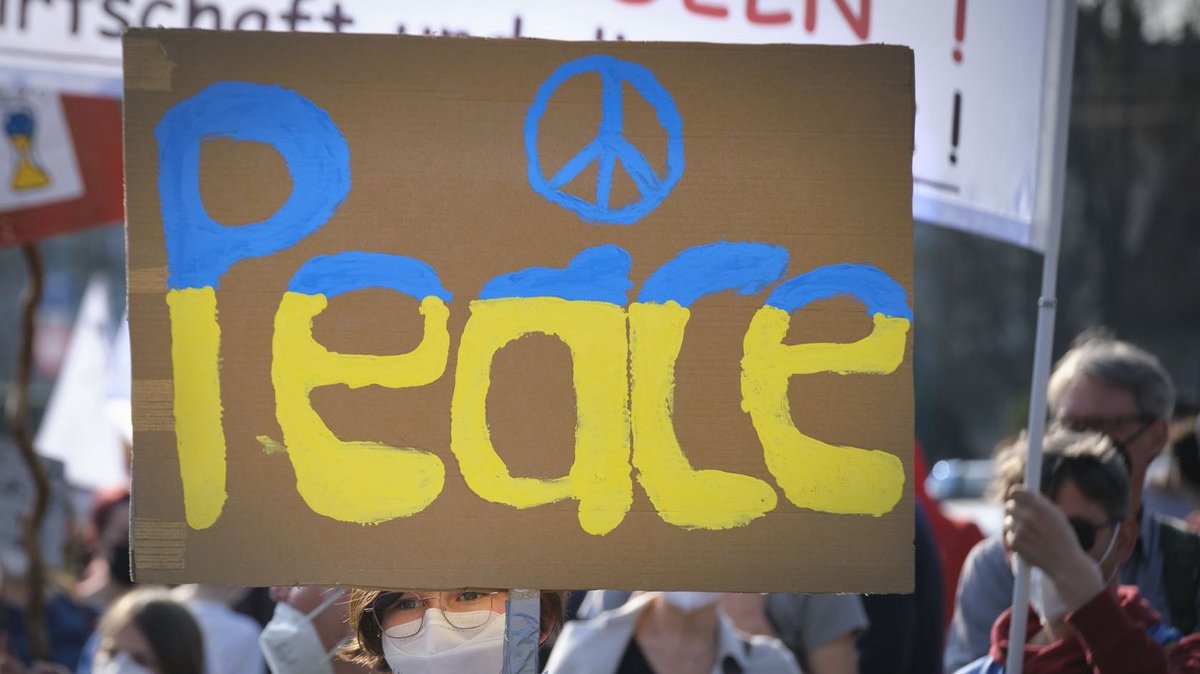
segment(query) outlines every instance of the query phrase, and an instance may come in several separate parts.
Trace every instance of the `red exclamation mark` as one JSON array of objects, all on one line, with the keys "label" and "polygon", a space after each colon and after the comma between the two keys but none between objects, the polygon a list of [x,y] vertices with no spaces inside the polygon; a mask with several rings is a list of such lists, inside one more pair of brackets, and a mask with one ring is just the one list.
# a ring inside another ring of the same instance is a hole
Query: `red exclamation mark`
[{"label": "red exclamation mark", "polygon": [[961,63],[963,58],[961,46],[965,38],[965,30],[966,8],[967,0],[956,0],[955,27],[955,34],[956,44],[952,51],[953,58],[956,63]]}]

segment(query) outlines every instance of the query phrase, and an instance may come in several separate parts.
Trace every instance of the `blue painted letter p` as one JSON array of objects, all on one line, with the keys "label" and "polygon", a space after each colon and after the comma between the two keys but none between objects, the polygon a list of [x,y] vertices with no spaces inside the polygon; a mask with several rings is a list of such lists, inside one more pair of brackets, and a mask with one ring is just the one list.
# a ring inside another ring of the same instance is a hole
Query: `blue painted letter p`
[{"label": "blue painted letter p", "polygon": [[[159,146],[159,191],[168,258],[169,288],[218,287],[219,278],[235,263],[243,259],[264,256],[289,247],[325,224],[350,190],[349,149],[346,141],[327,113],[300,94],[280,87],[241,82],[218,82],[168,110],[154,131]],[[200,195],[199,174],[202,142],[222,137],[240,141],[258,141],[272,146],[283,158],[293,182],[291,196],[269,219],[242,226],[223,226],[208,215]]]},{"label": "blue painted letter p", "polygon": [[[155,130],[159,151],[159,193],[168,265],[168,302],[171,326],[175,429],[186,517],[191,528],[204,529],[216,523],[225,502],[226,452],[220,391],[220,327],[217,316],[216,288],[225,272],[240,260],[273,254],[292,245],[324,225],[350,191],[349,146],[328,115],[303,96],[280,87],[238,82],[219,82],[167,110]],[[201,146],[206,139],[223,138],[267,143],[282,155],[292,180],[292,191],[286,202],[267,220],[242,226],[223,226],[208,215],[200,193],[199,177]]]}]

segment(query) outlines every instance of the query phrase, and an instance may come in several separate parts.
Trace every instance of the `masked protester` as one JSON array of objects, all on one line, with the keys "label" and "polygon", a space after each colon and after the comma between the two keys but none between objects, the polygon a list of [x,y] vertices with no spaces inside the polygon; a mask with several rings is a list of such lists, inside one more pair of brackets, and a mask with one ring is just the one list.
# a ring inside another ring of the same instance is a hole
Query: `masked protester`
[{"label": "masked protester", "polygon": [[[1118,572],[1137,544],[1136,526],[1128,518],[1131,489],[1125,462],[1113,441],[1104,435],[1057,430],[1046,436],[1039,493],[1020,486],[1012,488],[1007,499],[1004,532],[1005,547],[1026,559],[1032,567],[1028,631],[1023,644],[1009,644],[1011,609],[1003,613],[993,627],[989,654],[957,671],[961,674],[1002,674],[1010,648],[1022,647],[1027,674],[1091,674],[1200,672],[1200,634],[1185,637],[1169,625],[1139,594],[1137,585],[1118,586]],[[1024,442],[1016,444],[1007,458],[1021,460],[1025,455]]]},{"label": "masked protester", "polygon": [[[1120,583],[1138,586],[1142,598],[1171,626],[1190,634],[1200,623],[1200,597],[1193,572],[1200,564],[1200,534],[1157,512],[1146,500],[1151,494],[1145,488],[1150,464],[1167,448],[1175,395],[1169,374],[1156,357],[1132,344],[1094,333],[1082,335],[1055,366],[1046,393],[1051,425],[1069,431],[1105,434],[1121,456],[1130,478],[1130,507],[1121,531],[1135,531],[1139,540],[1119,571]],[[999,615],[1010,605],[1014,583],[1012,570],[1006,563],[1003,542],[995,535],[974,546],[963,565],[944,659],[946,671],[954,671],[986,654],[990,646],[990,629]],[[997,460],[997,476],[1008,482],[1004,464]]]},{"label": "masked protester", "polygon": [[99,642],[92,668],[93,674],[205,674],[202,636],[198,624],[186,607],[163,589],[137,589],[117,600],[101,618],[98,630]]},{"label": "masked protester", "polygon": [[603,612],[588,620],[571,622],[557,642],[547,665],[547,671],[577,674],[630,674],[652,672],[663,674],[723,674],[728,671],[749,674],[799,674],[800,670],[792,653],[776,638],[765,636],[741,636],[719,604],[722,594],[707,592],[652,592],[637,595],[618,608]]},{"label": "masked protester", "polygon": [[[399,674],[423,674],[447,672],[500,672],[503,666],[506,592],[481,590],[432,591],[426,590],[364,591],[355,589],[351,595],[349,617],[356,636],[341,652],[343,658],[374,670]],[[543,592],[541,596],[541,642],[545,642],[561,625],[565,593]]]},{"label": "masked protester", "polygon": [[353,638],[353,632],[347,621],[347,607],[350,591],[333,588],[299,587],[283,589],[276,595],[278,600],[274,615],[261,634],[259,642],[270,671],[274,674],[364,674],[369,670],[336,658],[336,652]]}]

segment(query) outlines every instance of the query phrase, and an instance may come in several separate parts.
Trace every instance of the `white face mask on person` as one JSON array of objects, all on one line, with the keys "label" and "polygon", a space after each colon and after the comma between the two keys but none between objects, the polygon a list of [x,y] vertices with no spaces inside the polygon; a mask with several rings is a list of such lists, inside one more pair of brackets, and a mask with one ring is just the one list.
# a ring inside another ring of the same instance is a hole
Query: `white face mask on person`
[{"label": "white face mask on person", "polygon": [[129,654],[125,652],[118,652],[102,665],[92,670],[96,674],[151,674],[150,670],[135,662]]},{"label": "white face mask on person", "polygon": [[382,646],[386,662],[394,674],[427,674],[447,672],[478,672],[482,674],[499,673],[503,666],[505,621],[501,615],[492,613],[492,618],[477,628],[457,629],[446,620],[441,610],[426,610],[420,631],[409,637],[382,636]]},{"label": "white face mask on person", "polygon": [[281,602],[276,605],[274,615],[259,637],[260,648],[271,672],[275,674],[334,674],[331,658],[337,646],[327,652],[313,623],[314,618],[341,596],[336,590],[323,600],[312,612],[305,614],[288,604]]},{"label": "white face mask on person", "polygon": [[720,593],[706,592],[662,592],[663,599],[672,606],[684,612],[693,612],[716,604],[720,597]]},{"label": "white face mask on person", "polygon": [[[1054,582],[1037,566],[1030,569],[1030,583],[1029,590],[1030,602],[1043,624],[1061,619],[1079,606],[1068,606]],[[1114,548],[1120,528],[1120,521],[1115,526],[1109,544],[1099,561],[1091,560],[1091,564],[1103,578],[1102,565]],[[1106,588],[1111,581],[1117,570],[1115,569],[1104,582]]]}]

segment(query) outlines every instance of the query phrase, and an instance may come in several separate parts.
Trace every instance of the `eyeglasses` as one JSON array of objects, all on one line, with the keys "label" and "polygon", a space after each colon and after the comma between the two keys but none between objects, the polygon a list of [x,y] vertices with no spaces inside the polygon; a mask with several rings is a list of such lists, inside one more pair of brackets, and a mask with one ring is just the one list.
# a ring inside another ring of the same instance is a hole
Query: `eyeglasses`
[{"label": "eyeglasses", "polygon": [[371,614],[381,634],[394,638],[405,638],[417,634],[422,628],[426,611],[435,608],[441,611],[447,622],[457,629],[470,629],[483,626],[491,619],[494,612],[493,600],[501,591],[457,590],[420,595],[413,592],[383,592],[364,610]]},{"label": "eyeglasses", "polygon": [[[1132,443],[1154,424],[1156,417],[1145,414],[1132,414],[1109,417],[1095,417],[1059,418],[1054,421],[1057,426],[1076,432],[1098,432],[1110,438],[1125,464],[1127,471],[1132,472],[1132,460],[1129,454],[1128,447]],[[1136,422],[1141,422],[1140,426],[1130,435],[1122,439],[1117,437],[1117,432],[1128,424]]]},{"label": "eyeglasses", "polygon": [[1075,517],[1069,517],[1069,522],[1083,551],[1090,551],[1095,544],[1099,530],[1110,527],[1116,522],[1110,521],[1098,525],[1081,518]]},{"label": "eyeglasses", "polygon": [[1114,435],[1128,424],[1139,422],[1143,425],[1130,437],[1121,441],[1123,445],[1130,442],[1152,424],[1155,418],[1149,415],[1139,413],[1134,414],[1105,417],[1060,417],[1054,421],[1060,427],[1076,432],[1098,432],[1117,440]]}]

